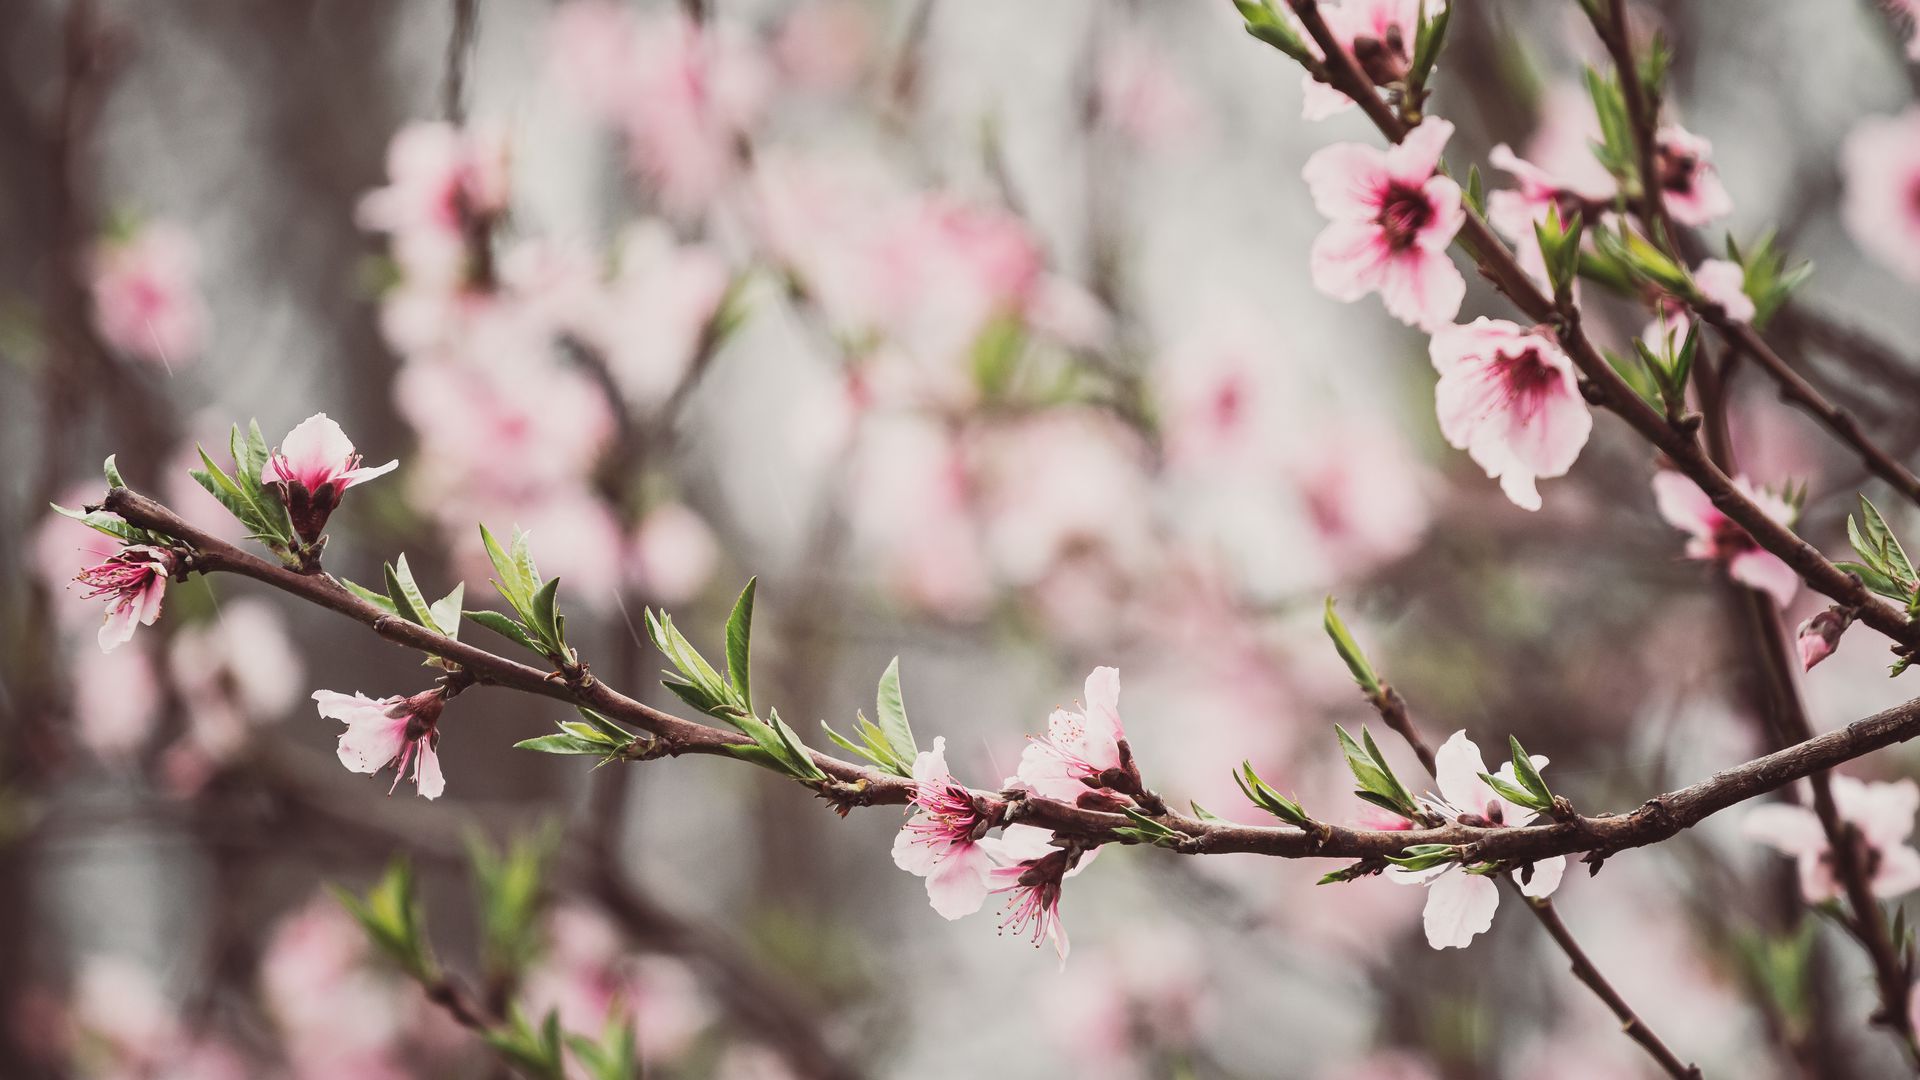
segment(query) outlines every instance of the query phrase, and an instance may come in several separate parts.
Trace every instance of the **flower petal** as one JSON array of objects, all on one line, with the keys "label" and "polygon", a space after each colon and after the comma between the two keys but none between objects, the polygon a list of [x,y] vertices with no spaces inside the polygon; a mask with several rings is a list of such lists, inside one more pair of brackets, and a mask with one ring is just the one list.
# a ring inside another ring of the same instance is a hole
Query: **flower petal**
[{"label": "flower petal", "polygon": [[1769,845],[1784,853],[1797,856],[1817,855],[1827,850],[1827,838],[1819,821],[1813,812],[1803,807],[1782,803],[1773,803],[1755,808],[1747,813],[1741,823],[1741,834],[1748,839]]},{"label": "flower petal", "polygon": [[1499,888],[1488,876],[1471,874],[1461,870],[1441,876],[1430,886],[1423,916],[1423,922],[1429,946],[1435,949],[1466,948],[1475,936],[1489,929],[1499,901]]},{"label": "flower petal", "polygon": [[1526,896],[1536,898],[1548,897],[1557,890],[1562,880],[1566,866],[1566,859],[1563,855],[1541,860],[1534,864],[1531,878],[1520,884],[1520,891]]}]

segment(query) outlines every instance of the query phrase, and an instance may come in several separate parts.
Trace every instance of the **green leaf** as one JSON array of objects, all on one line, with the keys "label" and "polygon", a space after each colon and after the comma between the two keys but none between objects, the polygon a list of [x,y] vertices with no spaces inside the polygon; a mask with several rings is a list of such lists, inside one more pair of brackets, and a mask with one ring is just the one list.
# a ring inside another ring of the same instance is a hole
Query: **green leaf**
[{"label": "green leaf", "polygon": [[600,756],[606,754],[608,748],[600,741],[584,739],[570,733],[558,733],[522,740],[513,744],[514,748],[559,755],[589,755]]},{"label": "green leaf", "polygon": [[1263,810],[1301,828],[1310,828],[1314,823],[1295,800],[1283,796],[1275,789],[1265,783],[1256,773],[1250,762],[1243,761],[1241,769],[1234,774],[1235,781],[1250,801]]},{"label": "green leaf", "polygon": [[373,591],[343,577],[334,578],[346,589],[360,599],[380,609],[387,614],[400,615],[399,610],[394,601],[387,595]]},{"label": "green leaf", "polygon": [[533,597],[528,624],[540,637],[543,641],[553,646],[561,645],[557,608],[557,589],[561,579],[555,578],[541,585]]},{"label": "green leaf", "polygon": [[414,580],[403,553],[396,564],[384,564],[384,570],[388,594],[392,600],[397,614],[401,617],[431,629],[435,627],[430,607]]},{"label": "green leaf", "polygon": [[557,839],[557,831],[548,826],[514,838],[502,849],[495,849],[478,830],[469,831],[466,841],[480,916],[483,960],[489,983],[511,982],[533,959],[539,947],[538,921],[543,896],[545,867]]},{"label": "green leaf", "polygon": [[532,652],[542,652],[539,644],[530,636],[519,622],[501,613],[488,610],[468,610],[463,613],[466,618]]},{"label": "green leaf", "polygon": [[436,966],[426,944],[423,917],[415,895],[411,865],[403,858],[392,862],[382,877],[363,898],[337,886],[332,887],[333,893],[362,926],[376,946],[407,973],[425,982],[435,979]]},{"label": "green leaf", "polygon": [[523,619],[527,617],[531,607],[532,591],[536,586],[525,578],[521,566],[504,551],[483,523],[479,528],[485,549],[497,575],[493,582],[499,592]]},{"label": "green leaf", "polygon": [[1430,844],[1410,845],[1398,856],[1386,856],[1388,861],[1408,870],[1416,871],[1447,863],[1457,862],[1459,857],[1459,848],[1450,845]]},{"label": "green leaf", "polygon": [[758,577],[752,577],[744,588],[733,607],[726,625],[726,647],[728,683],[734,692],[737,703],[746,712],[753,713],[750,683],[750,646],[754,602]]},{"label": "green leaf", "polygon": [[516,1003],[511,1007],[507,1025],[484,1032],[485,1041],[508,1063],[538,1080],[565,1080],[562,1042],[557,1012],[549,1012],[541,1026],[534,1028]]},{"label": "green leaf", "polygon": [[912,777],[912,762],[901,760],[873,725],[862,716],[856,717],[856,731],[864,741],[858,743],[836,731],[823,720],[820,724],[830,740],[836,745],[862,758],[886,772],[906,778]]},{"label": "green leaf", "polygon": [[1345,662],[1357,684],[1369,695],[1377,695],[1380,691],[1379,679],[1365,656],[1336,612],[1334,597],[1327,596],[1323,624],[1341,659]]},{"label": "green leaf", "polygon": [[50,507],[60,514],[78,521],[99,532],[127,543],[138,543],[148,539],[142,531],[136,529],[117,517],[105,511],[98,510],[90,512],[68,508],[51,502]]},{"label": "green leaf", "polygon": [[1487,773],[1479,773],[1481,780],[1503,799],[1514,804],[1539,812],[1544,812],[1550,805],[1550,799],[1544,802],[1539,797],[1528,791],[1513,785],[1493,774]]},{"label": "green leaf", "polygon": [[[1859,496],[1866,537],[1875,544],[1882,557],[1882,563],[1889,576],[1902,583],[1911,583],[1915,581],[1914,570],[1904,550],[1873,503],[1864,496]],[[1850,518],[1850,535],[1852,534]]]},{"label": "green leaf", "polygon": [[1117,827],[1112,830],[1113,835],[1129,842],[1148,844],[1165,847],[1176,847],[1183,836],[1176,831],[1131,807],[1126,807],[1123,812],[1135,824],[1130,827]]},{"label": "green leaf", "polygon": [[1409,795],[1380,756],[1369,733],[1363,728],[1364,748],[1353,740],[1343,727],[1335,724],[1337,736],[1350,768],[1359,786],[1355,795],[1411,820],[1417,809]]},{"label": "green leaf", "polygon": [[899,659],[896,655],[890,662],[879,681],[877,690],[876,709],[879,730],[884,736],[886,743],[903,762],[911,763],[918,755],[917,743],[910,726],[905,708],[899,672]]},{"label": "green leaf", "polygon": [[460,582],[447,596],[429,606],[430,624],[442,634],[452,639],[458,639],[461,614],[461,606],[464,594],[464,582]]},{"label": "green leaf", "polygon": [[713,696],[701,688],[692,684],[673,679],[662,679],[662,686],[699,713],[717,716],[724,716],[730,723],[739,715],[727,701]]},{"label": "green leaf", "polygon": [[126,485],[116,465],[116,455],[109,455],[105,460],[103,466],[104,475],[110,489],[124,488]]},{"label": "green leaf", "polygon": [[1535,808],[1543,811],[1552,805],[1553,796],[1536,766],[1515,736],[1510,735],[1510,754],[1515,777],[1526,790],[1535,796],[1539,804]]}]

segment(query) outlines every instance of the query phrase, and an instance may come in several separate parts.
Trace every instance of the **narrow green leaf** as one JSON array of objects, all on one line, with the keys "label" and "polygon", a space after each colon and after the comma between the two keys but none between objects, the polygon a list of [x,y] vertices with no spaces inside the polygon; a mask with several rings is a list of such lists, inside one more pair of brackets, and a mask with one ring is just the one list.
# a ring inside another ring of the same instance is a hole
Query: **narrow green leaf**
[{"label": "narrow green leaf", "polygon": [[1515,777],[1525,789],[1535,795],[1539,804],[1536,808],[1543,810],[1551,805],[1553,797],[1551,792],[1537,768],[1516,737],[1510,735],[1510,751]]},{"label": "narrow green leaf", "polygon": [[919,753],[916,740],[909,723],[904,701],[899,671],[899,659],[896,655],[890,662],[879,681],[876,702],[876,714],[879,730],[884,733],[887,744],[901,760],[911,763]]},{"label": "narrow green leaf", "polygon": [[101,533],[128,543],[140,542],[144,538],[142,533],[115,516],[104,511],[88,512],[69,508],[50,502],[51,508],[62,515],[76,520]]},{"label": "narrow green leaf", "polygon": [[541,651],[537,642],[530,636],[519,622],[501,613],[488,610],[468,610],[463,612],[466,618],[524,648],[536,653]]},{"label": "narrow green leaf", "polygon": [[104,475],[110,489],[127,487],[116,465],[116,455],[109,455],[105,460],[103,466]]},{"label": "narrow green leaf", "polygon": [[401,617],[431,629],[434,627],[430,607],[413,579],[403,553],[396,564],[384,564],[384,570],[388,593],[393,602],[397,614]]},{"label": "narrow green leaf", "polygon": [[401,614],[394,602],[389,596],[369,589],[343,577],[335,577],[337,581],[350,592],[360,599],[380,609],[385,613],[396,615]]},{"label": "narrow green leaf", "polygon": [[519,741],[513,744],[515,748],[560,755],[587,755],[600,756],[607,752],[607,746],[598,741],[583,739],[573,734],[557,733]]},{"label": "narrow green leaf", "polygon": [[458,639],[465,582],[461,582],[446,596],[431,605],[429,611],[432,626],[442,634],[453,639]]},{"label": "narrow green leaf", "polygon": [[753,710],[750,683],[750,654],[751,632],[757,577],[750,579],[736,601],[726,625],[726,650],[729,686],[734,690],[739,706],[750,714]]},{"label": "narrow green leaf", "polygon": [[1323,624],[1326,632],[1332,640],[1338,654],[1348,667],[1357,684],[1370,695],[1378,694],[1380,687],[1379,679],[1367,659],[1336,612],[1334,597],[1327,596]]}]

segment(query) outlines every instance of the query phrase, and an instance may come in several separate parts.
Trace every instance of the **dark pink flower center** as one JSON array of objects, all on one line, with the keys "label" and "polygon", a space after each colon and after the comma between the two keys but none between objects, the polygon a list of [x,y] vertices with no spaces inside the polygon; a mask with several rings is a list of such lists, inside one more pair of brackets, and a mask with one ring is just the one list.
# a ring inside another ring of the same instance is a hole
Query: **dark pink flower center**
[{"label": "dark pink flower center", "polygon": [[1558,387],[1562,373],[1545,361],[1537,348],[1530,346],[1515,355],[1497,353],[1493,365],[1497,376],[1505,385],[1505,401],[1508,408],[1526,419],[1534,416],[1546,396]]},{"label": "dark pink flower center", "polygon": [[1352,54],[1375,86],[1384,86],[1403,80],[1407,75],[1410,61],[1405,32],[1398,24],[1389,24],[1380,37],[1362,34],[1352,42]]},{"label": "dark pink flower center", "polygon": [[1397,252],[1412,247],[1421,231],[1431,223],[1435,215],[1431,201],[1421,188],[1406,185],[1396,181],[1391,183],[1376,221],[1384,234],[1389,248]]},{"label": "dark pink flower center", "polygon": [[1667,144],[1660,144],[1656,149],[1657,173],[1660,185],[1666,191],[1681,195],[1688,194],[1693,190],[1700,163],[1696,155],[1673,147]]},{"label": "dark pink flower center", "polygon": [[959,785],[949,782],[919,783],[911,802],[922,811],[904,827],[920,844],[951,844],[974,841],[981,820],[971,793]]}]

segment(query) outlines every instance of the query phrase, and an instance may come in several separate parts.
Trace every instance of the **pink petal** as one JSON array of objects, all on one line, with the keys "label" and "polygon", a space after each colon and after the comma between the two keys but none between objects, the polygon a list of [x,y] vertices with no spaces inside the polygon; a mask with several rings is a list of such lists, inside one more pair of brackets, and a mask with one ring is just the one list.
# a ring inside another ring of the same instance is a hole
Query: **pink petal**
[{"label": "pink petal", "polygon": [[1475,936],[1489,929],[1499,901],[1499,890],[1495,882],[1483,875],[1476,875],[1458,869],[1452,873],[1444,874],[1430,886],[1422,918],[1429,946],[1435,949],[1466,948]]},{"label": "pink petal", "polygon": [[134,606],[129,604],[110,609],[97,635],[97,641],[103,653],[112,651],[130,640],[139,622],[138,614]]},{"label": "pink petal", "polygon": [[993,868],[992,858],[976,844],[965,844],[954,847],[926,879],[927,896],[934,910],[944,918],[952,920],[977,912],[983,904],[989,890],[988,876]]},{"label": "pink petal", "polygon": [[1406,135],[1401,143],[1387,152],[1386,168],[1391,177],[1409,185],[1422,185],[1436,171],[1446,144],[1454,131],[1454,126],[1444,119],[1430,118]]},{"label": "pink petal", "polygon": [[[1314,153],[1304,165],[1302,174],[1318,211],[1333,221],[1370,222],[1377,216],[1390,178],[1387,156],[1377,149],[1359,144],[1341,143],[1326,147]],[[1430,173],[1430,169],[1412,182],[1422,184]]]},{"label": "pink petal", "polygon": [[1799,576],[1794,570],[1776,556],[1763,550],[1749,550],[1733,558],[1729,566],[1729,574],[1735,581],[1770,595],[1778,606],[1785,608],[1790,604],[1800,585]]},{"label": "pink petal", "polygon": [[1011,866],[1041,858],[1057,850],[1051,845],[1052,833],[1048,830],[1035,826],[1020,824],[1006,826],[1000,837],[983,839],[977,846],[985,848],[1001,866]]},{"label": "pink petal", "polygon": [[1433,218],[1418,234],[1416,239],[1419,246],[1431,251],[1442,251],[1451,244],[1465,220],[1465,209],[1461,190],[1456,182],[1449,177],[1436,174],[1425,182],[1423,189],[1433,213]]},{"label": "pink petal", "polygon": [[1696,287],[1705,298],[1720,306],[1729,319],[1740,322],[1750,321],[1757,312],[1753,302],[1744,291],[1745,270],[1737,263],[1721,259],[1707,259],[1695,268],[1691,276]]},{"label": "pink petal", "polygon": [[945,745],[945,736],[935,736],[932,750],[920,751],[913,764],[912,775],[914,780],[923,783],[937,783],[951,779],[951,774],[944,755]]},{"label": "pink petal", "polygon": [[1741,833],[1746,838],[1769,845],[1784,853],[1803,857],[1819,855],[1827,849],[1827,839],[1819,821],[1812,811],[1796,805],[1774,803],[1755,808],[1742,818]]},{"label": "pink petal", "polygon": [[263,482],[279,479],[297,482],[313,488],[331,478],[353,455],[354,447],[341,428],[324,413],[317,413],[297,425],[281,442],[278,457],[284,457],[292,476],[283,476],[273,457],[263,471]]},{"label": "pink petal", "polygon": [[1879,898],[1891,898],[1903,895],[1920,887],[1920,853],[1903,844],[1880,850],[1878,867],[1871,884],[1872,893]]},{"label": "pink petal", "polygon": [[1382,300],[1389,314],[1407,324],[1431,333],[1449,325],[1459,313],[1466,289],[1464,278],[1445,250],[1433,250],[1417,245],[1389,257],[1384,261],[1379,288]]},{"label": "pink petal", "polygon": [[1307,74],[1302,75],[1302,117],[1309,121],[1317,121],[1329,118],[1351,107],[1353,102],[1343,93]]},{"label": "pink petal", "polygon": [[1117,742],[1125,737],[1118,707],[1120,687],[1118,668],[1102,666],[1095,669],[1084,683],[1086,727],[1090,750],[1089,758],[1094,764],[1110,767],[1119,765]]},{"label": "pink petal", "polygon": [[1920,811],[1920,787],[1911,778],[1889,783],[1865,783],[1853,777],[1837,776],[1831,782],[1837,810],[1842,818],[1856,826],[1869,843],[1878,848],[1890,848],[1898,845],[1913,832],[1915,814]]},{"label": "pink petal", "polygon": [[1688,477],[1675,471],[1662,469],[1653,477],[1652,485],[1657,507],[1662,517],[1671,525],[1699,537],[1711,537],[1724,517],[1704,491]]},{"label": "pink petal", "polygon": [[1333,299],[1344,302],[1353,302],[1381,287],[1391,253],[1379,228],[1371,222],[1334,221],[1316,237],[1310,251],[1310,273],[1316,288]]},{"label": "pink petal", "polygon": [[144,625],[153,625],[160,616],[168,579],[160,571],[153,579],[148,586],[141,591],[134,606],[138,613],[138,619]]},{"label": "pink petal", "polygon": [[400,465],[396,459],[379,466],[364,466],[339,474],[343,489],[357,485],[394,471]]}]

